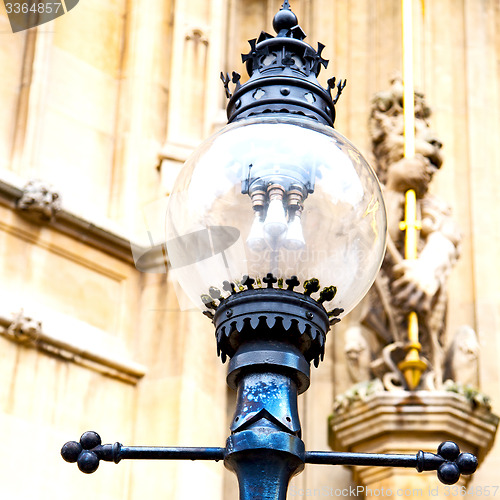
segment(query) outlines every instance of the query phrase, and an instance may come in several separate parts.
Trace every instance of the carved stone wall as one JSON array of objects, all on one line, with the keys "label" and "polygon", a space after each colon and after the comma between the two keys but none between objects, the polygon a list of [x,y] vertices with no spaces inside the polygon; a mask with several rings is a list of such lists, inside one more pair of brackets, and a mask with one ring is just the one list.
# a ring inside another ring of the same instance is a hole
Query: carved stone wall
[{"label": "carved stone wall", "polygon": [[[474,453],[481,463],[490,450],[498,424],[498,417],[494,416],[487,408],[475,406],[459,395],[441,391],[416,391],[411,393],[404,391],[373,394],[351,405],[347,411],[339,412],[331,419],[332,432],[330,445],[335,449],[372,453],[414,453],[414,449],[431,450],[435,453],[436,442],[440,440],[451,440],[457,443],[461,450]],[[361,487],[360,491],[365,498],[413,496],[444,498],[462,490],[475,491],[470,484],[471,476],[463,476],[455,488],[441,484],[434,474],[427,473],[415,474],[414,470],[383,467],[354,467],[354,478]]]}]

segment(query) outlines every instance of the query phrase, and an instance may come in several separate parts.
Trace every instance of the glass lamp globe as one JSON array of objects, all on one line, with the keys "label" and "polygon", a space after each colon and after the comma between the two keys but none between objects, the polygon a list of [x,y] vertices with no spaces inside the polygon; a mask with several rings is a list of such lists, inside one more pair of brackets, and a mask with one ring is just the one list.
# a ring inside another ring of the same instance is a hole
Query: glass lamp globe
[{"label": "glass lamp globe", "polygon": [[318,279],[321,287],[336,287],[336,294],[332,300],[323,304],[326,309],[338,308],[343,310],[340,317],[348,313],[364,296],[373,282],[382,262],[386,243],[386,216],[382,194],[376,175],[357,149],[337,131],[310,118],[289,114],[274,114],[236,120],[204,142],[186,162],[177,179],[168,204],[166,223],[167,238],[166,245],[172,271],[185,292],[198,307],[204,308],[203,298],[212,286],[227,291],[229,282],[240,288],[245,275],[257,280],[254,287],[266,287],[263,280],[270,272],[278,281],[275,287],[286,287],[286,280],[296,275],[301,284],[294,289],[301,292],[305,280]]}]

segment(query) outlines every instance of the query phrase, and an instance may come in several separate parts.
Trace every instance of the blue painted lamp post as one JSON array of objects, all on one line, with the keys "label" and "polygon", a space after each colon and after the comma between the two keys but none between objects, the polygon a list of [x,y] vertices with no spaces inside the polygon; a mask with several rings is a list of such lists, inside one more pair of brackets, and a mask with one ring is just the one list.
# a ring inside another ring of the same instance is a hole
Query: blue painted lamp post
[{"label": "blue painted lamp post", "polygon": [[218,353],[224,363],[229,357],[227,384],[237,391],[237,404],[225,448],[174,448],[103,445],[96,432],[85,432],[79,442],[65,443],[61,454],[68,462],[77,462],[82,472],[93,473],[101,460],[118,462],[123,459],[181,459],[220,460],[239,477],[240,499],[285,499],[290,478],[302,471],[306,463],[414,467],[419,471],[437,470],[440,481],[453,485],[462,474],[473,474],[478,462],[472,454],[461,453],[454,442],[441,443],[436,454],[419,452],[415,455],[386,455],[307,451],[301,437],[297,397],[309,387],[310,362],[317,366],[323,358],[327,331],[359,302],[373,282],[381,264],[386,244],[386,219],[383,199],[376,176],[357,149],[333,128],[336,102],[346,83],[330,79],[326,90],[316,80],[321,67],[328,64],[321,56],[322,44],[316,50],[304,42],[305,35],[286,0],[272,22],[277,36],[262,33],[258,40],[250,41],[251,51],[243,56],[250,78],[242,85],[238,74],[222,76],[228,98],[228,125],[200,146],[186,163],[174,187],[167,215],[167,247],[170,261],[183,289],[214,323]]}]

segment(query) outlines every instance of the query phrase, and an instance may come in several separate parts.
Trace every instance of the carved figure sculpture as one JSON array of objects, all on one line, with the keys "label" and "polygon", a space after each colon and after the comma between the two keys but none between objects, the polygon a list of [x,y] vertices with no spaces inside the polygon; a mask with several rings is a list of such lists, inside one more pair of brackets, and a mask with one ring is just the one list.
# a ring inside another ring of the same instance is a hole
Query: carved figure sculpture
[{"label": "carved figure sculpture", "polygon": [[444,379],[467,386],[478,387],[478,368],[479,346],[476,333],[470,326],[463,326],[458,329],[455,335],[446,356],[445,365]]},{"label": "carved figure sculpture", "polygon": [[[403,115],[403,86],[400,78],[394,78],[390,90],[376,94],[373,100],[369,124],[377,173],[383,186],[388,216],[388,227],[389,237],[388,250],[379,275],[366,299],[361,321],[368,334],[375,337],[376,352],[372,352],[371,376],[381,379],[387,389],[404,386],[404,380],[396,365],[404,358],[407,339],[407,316],[410,311],[417,312],[419,320],[419,335],[422,346],[421,356],[428,362],[428,369],[421,382],[428,388],[442,386],[444,361],[444,335],[446,323],[447,292],[446,288],[448,275],[458,257],[461,236],[451,216],[450,206],[428,191],[435,172],[442,166],[441,143],[431,131],[428,122],[431,112],[422,94],[415,93],[415,158],[404,159]],[[415,190],[417,198],[417,212],[422,225],[418,245],[418,258],[412,261],[404,259],[404,232],[400,230],[399,224],[404,218],[405,192],[409,189]],[[356,327],[346,333],[346,339],[357,338]],[[346,341],[346,352],[350,348],[350,341]],[[351,381],[358,383],[358,377],[354,376]]]},{"label": "carved figure sculpture", "polygon": [[368,343],[363,334],[361,327],[357,326],[350,328],[348,332],[349,333],[345,340],[344,349],[346,355],[347,367],[351,380],[356,383],[362,382],[370,379],[370,369],[371,355]]},{"label": "carved figure sculpture", "polygon": [[31,180],[25,186],[21,197],[17,203],[17,208],[28,213],[36,215],[42,220],[49,221],[54,218],[56,214],[61,208],[61,202],[60,195],[49,185],[39,180]]},{"label": "carved figure sculpture", "polygon": [[36,342],[37,339],[41,331],[42,326],[41,322],[25,315],[22,309],[13,315],[13,319],[6,332],[9,335],[15,338],[18,342],[26,344],[32,342]]}]

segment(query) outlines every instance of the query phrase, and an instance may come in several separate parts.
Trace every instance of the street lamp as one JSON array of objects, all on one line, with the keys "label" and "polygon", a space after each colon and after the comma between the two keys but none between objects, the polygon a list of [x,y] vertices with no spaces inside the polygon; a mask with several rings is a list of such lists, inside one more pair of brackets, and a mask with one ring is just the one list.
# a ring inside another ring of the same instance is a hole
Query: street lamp
[{"label": "street lamp", "polygon": [[309,387],[310,362],[317,366],[323,357],[327,331],[358,303],[370,287],[381,264],[386,243],[386,219],[383,198],[376,176],[358,150],[333,128],[336,103],[346,83],[330,79],[326,90],[316,81],[321,67],[328,64],[321,56],[322,44],[316,50],[302,40],[306,37],[286,0],[272,22],[277,36],[262,33],[258,40],[250,41],[251,51],[243,56],[250,78],[242,85],[238,74],[222,76],[228,98],[228,125],[202,144],[186,163],[175,184],[167,214],[167,248],[172,269],[186,293],[215,324],[218,353],[224,362],[230,357],[227,382],[237,393],[237,404],[225,448],[151,448],[101,444],[100,438],[95,432],[85,432],[79,443],[72,441],[62,447],[63,459],[77,463],[82,472],[95,472],[100,460],[117,461],[127,458],[186,459],[224,460],[225,466],[237,474],[241,499],[285,499],[290,478],[304,469],[304,463],[416,467],[418,471],[437,470],[440,481],[453,485],[462,474],[472,474],[478,464],[474,455],[459,452],[457,444],[447,442],[440,444],[437,454],[418,452],[415,456],[363,454],[306,451],[302,439],[296,397]]}]

